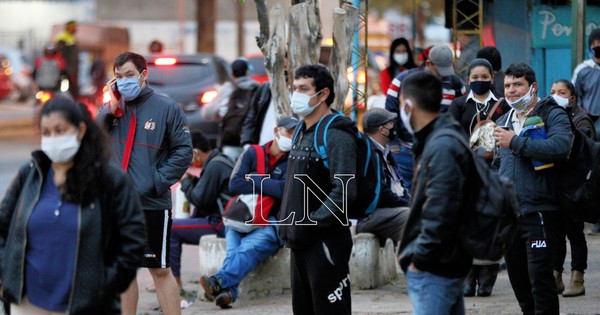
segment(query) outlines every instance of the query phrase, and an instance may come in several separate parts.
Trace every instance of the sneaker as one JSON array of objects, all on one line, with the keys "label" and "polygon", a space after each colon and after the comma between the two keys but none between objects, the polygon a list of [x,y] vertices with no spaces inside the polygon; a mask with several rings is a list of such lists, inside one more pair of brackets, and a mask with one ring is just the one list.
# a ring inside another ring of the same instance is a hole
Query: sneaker
[{"label": "sneaker", "polygon": [[204,296],[210,301],[214,300],[215,296],[219,294],[221,292],[221,288],[219,282],[217,278],[213,276],[208,277],[203,275],[200,279],[200,284],[204,291]]},{"label": "sneaker", "polygon": [[232,292],[230,290],[226,289],[227,290],[224,290],[216,296],[215,301],[216,305],[223,309],[226,309],[231,308],[234,301]]}]

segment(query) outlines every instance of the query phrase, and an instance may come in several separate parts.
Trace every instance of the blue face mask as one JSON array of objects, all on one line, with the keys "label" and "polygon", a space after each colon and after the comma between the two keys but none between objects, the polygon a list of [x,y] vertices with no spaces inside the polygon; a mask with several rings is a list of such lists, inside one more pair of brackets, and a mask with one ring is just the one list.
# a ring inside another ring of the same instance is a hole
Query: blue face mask
[{"label": "blue face mask", "polygon": [[129,78],[124,78],[116,80],[118,91],[124,99],[125,101],[129,101],[133,100],[138,97],[141,92],[141,88],[138,82],[141,75],[140,76]]}]

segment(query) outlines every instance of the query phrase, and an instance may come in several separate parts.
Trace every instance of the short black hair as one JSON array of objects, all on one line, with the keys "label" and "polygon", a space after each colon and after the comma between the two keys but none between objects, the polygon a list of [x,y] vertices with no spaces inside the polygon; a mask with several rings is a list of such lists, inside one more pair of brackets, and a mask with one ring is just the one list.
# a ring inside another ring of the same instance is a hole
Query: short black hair
[{"label": "short black hair", "polygon": [[485,59],[490,62],[494,71],[500,71],[502,67],[502,62],[501,55],[499,51],[496,47],[490,46],[485,46],[478,51],[476,55],[477,58],[481,58]]},{"label": "short black hair", "polygon": [[198,149],[201,151],[206,153],[212,150],[213,148],[210,142],[204,135],[200,130],[192,130],[191,132],[192,146],[194,149]]},{"label": "short black hair", "polygon": [[588,41],[588,47],[590,47],[591,46],[593,41],[598,40],[600,40],[600,28],[596,28],[590,33]]},{"label": "short black hair", "polygon": [[147,61],[143,56],[133,52],[124,52],[116,57],[114,63],[113,67],[113,71],[118,67],[122,66],[126,63],[130,61],[133,63],[137,70],[141,73],[142,71],[147,69]]},{"label": "short black hair", "polygon": [[569,89],[571,96],[573,96],[577,97],[577,93],[575,88],[572,82],[568,80],[564,79],[559,79],[552,83],[555,84],[561,83],[564,84]]},{"label": "short black hair", "polygon": [[535,82],[537,82],[534,70],[528,65],[524,63],[518,63],[514,64],[511,64],[507,69],[505,73],[505,76],[514,76],[515,78],[519,78],[524,77],[528,82],[530,86]]},{"label": "short black hair", "polygon": [[294,79],[305,78],[312,78],[315,89],[318,92],[325,88],[329,89],[330,93],[326,101],[327,106],[333,103],[335,97],[334,86],[334,81],[332,76],[328,69],[324,66],[319,64],[301,65],[295,72]]},{"label": "short black hair", "polygon": [[442,96],[442,83],[440,79],[432,73],[424,71],[420,71],[409,75],[402,81],[401,92],[405,99],[409,98],[416,102],[413,106],[417,106],[423,111],[432,113],[440,111]]}]

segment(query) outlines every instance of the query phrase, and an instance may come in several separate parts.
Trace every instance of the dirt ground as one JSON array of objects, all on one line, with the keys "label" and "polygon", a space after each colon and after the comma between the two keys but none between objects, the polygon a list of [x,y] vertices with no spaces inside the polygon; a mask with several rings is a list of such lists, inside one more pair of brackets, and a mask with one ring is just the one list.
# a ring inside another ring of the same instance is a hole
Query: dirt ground
[{"label": "dirt ground", "polygon": [[[380,314],[410,314],[412,310],[406,288],[404,275],[400,273],[398,279],[386,286],[371,290],[352,290],[352,304],[353,314],[375,315]],[[600,235],[587,235],[589,252],[588,267],[585,277],[586,296],[570,298],[559,297],[561,309],[561,314],[600,314]],[[201,314],[216,314],[221,313],[229,315],[240,314],[291,314],[291,292],[286,294],[256,299],[248,300],[241,296],[232,309],[222,310],[212,303],[193,299],[193,304],[182,311],[182,315]],[[513,314],[520,314],[519,308],[510,285],[506,271],[500,271],[492,296],[483,298],[479,297],[465,298],[466,314],[488,314],[492,315]],[[200,275],[197,271],[198,261],[197,246],[184,246],[183,263],[183,268],[182,272],[186,290],[196,294],[199,290],[198,280]],[[147,270],[141,270],[138,279],[140,287],[140,300],[138,314],[156,315],[162,313],[154,309],[158,307],[155,295],[143,289],[152,282]],[[567,284],[570,278],[570,257],[568,253],[565,265],[565,273],[562,280]]]}]

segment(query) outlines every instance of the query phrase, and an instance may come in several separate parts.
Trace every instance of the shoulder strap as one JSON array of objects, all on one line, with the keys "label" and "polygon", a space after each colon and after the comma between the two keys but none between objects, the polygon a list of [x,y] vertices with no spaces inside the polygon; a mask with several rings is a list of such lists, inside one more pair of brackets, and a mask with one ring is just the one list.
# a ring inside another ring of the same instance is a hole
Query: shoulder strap
[{"label": "shoulder strap", "polygon": [[505,98],[501,98],[503,97],[499,98],[492,108],[491,108],[489,112],[488,111],[487,119],[490,120],[492,119],[493,114],[496,110],[500,104],[504,99]]},{"label": "shoulder strap", "polygon": [[221,155],[218,155],[213,158],[214,161],[217,161],[227,165],[228,166],[233,169],[234,168],[234,164],[230,159],[226,157]]},{"label": "shoulder strap", "polygon": [[264,149],[261,145],[254,144],[250,146],[253,148],[256,153],[256,159],[257,157],[256,164],[256,172],[259,174],[266,174],[266,170],[265,161],[266,159]]},{"label": "shoulder strap", "polygon": [[483,167],[488,168],[484,163],[478,163],[474,160],[478,158],[474,153],[464,137],[455,130],[446,128],[445,129],[440,130],[435,133],[436,137],[441,137],[445,136],[453,138],[458,140],[464,148],[466,148],[473,161],[473,165],[474,163],[478,174],[483,174],[488,170]]},{"label": "shoulder strap", "polygon": [[295,144],[296,144],[297,141],[300,134],[304,129],[304,122],[302,119],[297,125],[295,128],[294,135],[292,139],[292,143]]},{"label": "shoulder strap", "polygon": [[340,112],[336,114],[331,114],[327,115],[320,119],[316,126],[314,134],[314,146],[315,150],[322,160],[325,167],[328,168],[327,143],[327,133],[331,123],[335,121],[335,119],[339,118],[344,117]]}]

